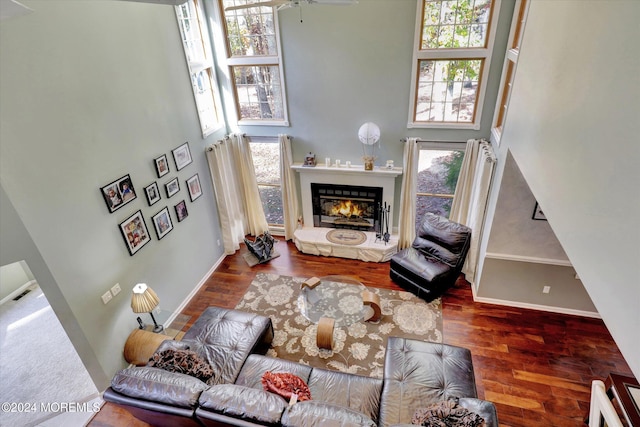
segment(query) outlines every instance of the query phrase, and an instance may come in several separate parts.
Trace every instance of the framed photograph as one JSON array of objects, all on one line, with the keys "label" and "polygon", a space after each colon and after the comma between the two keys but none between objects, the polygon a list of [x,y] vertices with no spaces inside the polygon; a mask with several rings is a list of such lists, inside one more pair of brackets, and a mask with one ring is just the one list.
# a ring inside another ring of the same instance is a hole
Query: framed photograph
[{"label": "framed photograph", "polygon": [[160,192],[158,187],[157,182],[154,182],[148,186],[144,188],[146,197],[148,202],[149,206],[151,206],[160,200],[161,198]]},{"label": "framed photograph", "polygon": [[137,198],[130,176],[128,174],[100,188],[101,193],[106,203],[110,213],[112,213]]},{"label": "framed photograph", "polygon": [[151,240],[148,230],[141,211],[139,210],[132,215],[120,224],[119,227],[131,256],[136,253]]},{"label": "framed photograph", "polygon": [[175,178],[165,184],[165,187],[167,198],[170,198],[180,190],[178,179],[179,178]]},{"label": "framed photograph", "polygon": [[167,157],[164,153],[163,155],[154,159],[155,168],[157,173],[158,178],[160,178],[165,175],[170,171],[168,162]]},{"label": "framed photograph", "polygon": [[533,220],[544,220],[546,221],[547,219],[539,205],[538,202],[536,202],[534,210],[532,217]]},{"label": "framed photograph", "polygon": [[188,215],[188,213],[185,200],[183,200],[176,205],[175,206],[175,210],[178,221],[179,222],[183,221]]},{"label": "framed photograph", "polygon": [[152,219],[157,236],[159,241],[161,239],[173,229],[173,225],[170,216],[169,211],[167,207],[166,207],[152,217]]},{"label": "framed photograph", "polygon": [[176,148],[172,151],[176,167],[178,171],[182,169],[189,164],[192,163],[192,159],[188,144],[186,141],[185,143]]},{"label": "framed photograph", "polygon": [[197,174],[187,180],[186,182],[190,197],[192,202],[198,198],[202,195],[202,191],[199,179],[199,175]]}]

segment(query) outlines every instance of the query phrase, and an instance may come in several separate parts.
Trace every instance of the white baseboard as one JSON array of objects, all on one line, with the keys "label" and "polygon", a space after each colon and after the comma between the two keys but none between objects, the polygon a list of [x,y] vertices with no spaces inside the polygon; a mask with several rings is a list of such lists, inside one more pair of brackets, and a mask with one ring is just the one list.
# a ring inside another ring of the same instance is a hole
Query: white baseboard
[{"label": "white baseboard", "polygon": [[13,299],[24,292],[26,289],[33,285],[34,285],[38,284],[36,280],[30,280],[30,281],[20,286],[19,288],[12,292],[1,300],[0,301],[0,305],[1,305]]},{"label": "white baseboard", "polygon": [[520,308],[563,314],[600,319],[602,318],[599,313],[595,312],[550,306],[521,302],[481,297],[477,296],[475,287],[472,283],[471,285],[474,302]]},{"label": "white baseboard", "polygon": [[171,316],[167,319],[166,324],[171,324],[176,317],[181,313],[191,300],[195,296],[211,275],[218,267],[225,258],[227,256],[223,253],[222,255],[210,269],[204,275],[196,286],[187,296],[183,301],[176,309]]},{"label": "white baseboard", "polygon": [[561,266],[572,267],[571,261],[567,260],[555,259],[547,258],[524,256],[516,255],[488,252],[484,255],[488,258],[511,261],[526,262],[540,264],[556,265]]}]

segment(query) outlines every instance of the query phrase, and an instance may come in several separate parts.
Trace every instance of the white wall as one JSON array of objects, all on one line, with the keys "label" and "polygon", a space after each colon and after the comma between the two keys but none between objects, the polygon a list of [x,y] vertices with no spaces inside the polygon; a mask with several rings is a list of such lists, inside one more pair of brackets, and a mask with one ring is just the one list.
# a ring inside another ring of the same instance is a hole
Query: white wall
[{"label": "white wall", "polygon": [[634,373],[640,378],[640,342],[637,331],[640,327],[640,287],[637,282],[640,272],[640,200],[638,189],[640,182],[640,146],[638,138],[640,131],[640,59],[637,42],[640,38],[640,2],[636,1],[532,1],[530,8],[509,110],[502,139],[503,149],[510,149],[533,194],[542,206],[550,224],[579,275],[592,300]]},{"label": "white wall", "polygon": [[17,261],[0,267],[0,302],[6,298],[8,300],[10,295],[13,299],[14,297],[13,293],[18,291],[18,289],[28,286],[31,282],[32,278],[30,278],[25,268],[25,261]]},{"label": "white wall", "polygon": [[[25,259],[61,320],[100,390],[115,371],[125,365],[121,354],[126,337],[137,324],[130,308],[131,288],[138,282],[147,282],[159,295],[162,309],[175,310],[223,254],[216,241],[221,232],[203,148],[223,131],[205,141],[201,135],[173,6],[113,1],[23,1],[34,13],[0,23],[0,174],[4,206],[10,204],[25,232],[16,235],[12,230],[14,223],[2,222],[2,264]],[[129,255],[117,225],[138,209],[142,210],[153,240],[133,256]],[[110,215],[98,188],[126,174],[130,174],[139,198]],[[171,157],[171,150],[188,140],[194,163],[177,173],[171,160],[171,173],[158,181],[151,160],[164,153]],[[160,186],[178,176],[182,190],[171,198],[148,207],[142,188],[157,180]],[[158,242],[149,217],[168,205],[174,222],[174,230]],[[205,195],[191,204],[184,181],[197,172],[200,176]],[[190,217],[177,224],[173,205],[186,198]],[[105,306],[100,296],[118,282],[123,291]],[[33,245],[18,254],[21,240],[30,239]]]}]

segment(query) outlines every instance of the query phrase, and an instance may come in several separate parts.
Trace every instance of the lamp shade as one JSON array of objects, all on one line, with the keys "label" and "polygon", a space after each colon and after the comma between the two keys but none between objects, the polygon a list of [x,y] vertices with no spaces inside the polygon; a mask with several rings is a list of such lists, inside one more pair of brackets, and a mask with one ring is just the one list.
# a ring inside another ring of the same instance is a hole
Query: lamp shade
[{"label": "lamp shade", "polygon": [[144,283],[139,283],[134,286],[132,297],[131,306],[134,313],[151,313],[159,304],[159,299],[156,293]]},{"label": "lamp shade", "polygon": [[362,125],[359,129],[358,134],[359,139],[363,144],[368,145],[372,145],[377,143],[380,138],[380,129],[376,124],[371,122],[367,122]]}]

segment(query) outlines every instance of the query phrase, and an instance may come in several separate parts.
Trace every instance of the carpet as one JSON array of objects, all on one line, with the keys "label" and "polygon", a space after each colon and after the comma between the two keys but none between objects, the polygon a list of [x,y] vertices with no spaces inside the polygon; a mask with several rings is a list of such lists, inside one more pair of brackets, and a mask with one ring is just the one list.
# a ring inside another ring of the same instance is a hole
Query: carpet
[{"label": "carpet", "polygon": [[367,238],[366,234],[362,231],[349,229],[335,229],[329,231],[326,235],[327,240],[332,243],[353,246],[361,244],[365,242]]},{"label": "carpet", "polygon": [[[39,286],[34,286],[29,293],[17,301],[9,301],[0,307],[0,402],[27,403],[32,406],[24,407],[22,411],[0,411],[0,426],[27,426],[82,425],[93,415],[94,403],[99,407],[102,399],[92,400],[100,396],[97,389],[45,296]],[[67,412],[62,403],[78,404],[76,413]],[[81,417],[81,421],[71,421],[65,415]]]},{"label": "carpet", "polygon": [[373,288],[368,289],[381,297],[382,319],[377,322],[359,322],[346,327],[336,327],[334,331],[334,344],[332,350],[319,349],[316,344],[317,325],[306,319],[298,309],[298,298],[300,286],[307,278],[282,276],[276,274],[258,273],[236,309],[268,316],[272,319],[274,330],[274,338],[267,355],[322,368],[372,377],[382,378],[387,336],[398,336],[427,341],[442,342],[442,315],[441,302],[439,298],[429,303],[408,292]]}]

